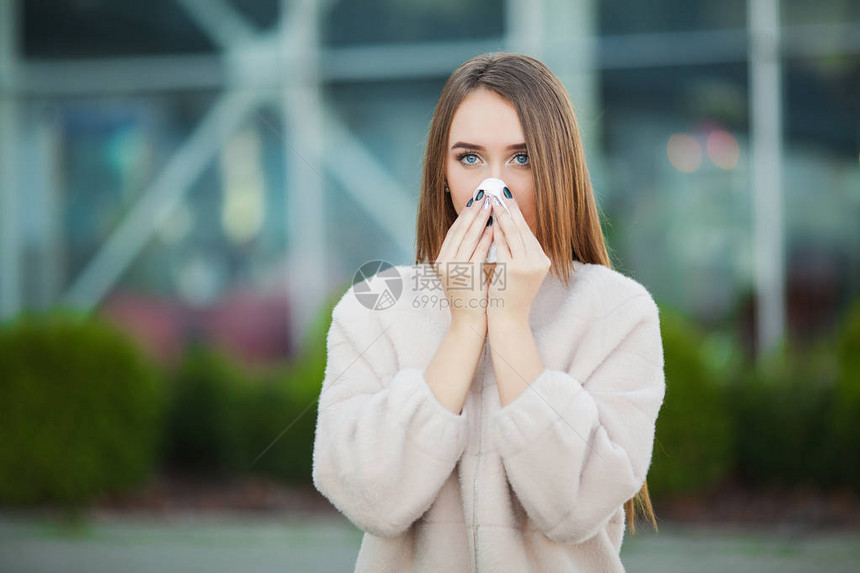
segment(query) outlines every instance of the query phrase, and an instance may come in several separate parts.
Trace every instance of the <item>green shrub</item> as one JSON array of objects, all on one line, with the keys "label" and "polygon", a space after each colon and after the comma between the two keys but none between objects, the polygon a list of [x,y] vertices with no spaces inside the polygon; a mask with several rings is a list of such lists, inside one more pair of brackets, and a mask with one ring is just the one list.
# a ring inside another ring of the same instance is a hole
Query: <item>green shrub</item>
[{"label": "green shrub", "polygon": [[833,470],[839,444],[833,440],[833,414],[836,374],[830,341],[823,341],[804,350],[785,343],[747,369],[736,381],[731,391],[738,434],[736,445],[739,478],[748,485],[789,487],[801,485],[812,486],[832,486],[836,481]]},{"label": "green shrub", "polygon": [[326,338],[331,322],[331,315],[338,298],[328,298],[307,330],[303,354],[290,364],[269,374],[266,381],[250,400],[246,426],[248,467],[254,472],[264,473],[285,481],[307,483],[312,482],[312,456],[317,414],[317,403],[325,374],[326,356]]},{"label": "green shrub", "polygon": [[860,299],[857,299],[839,326],[836,347],[839,376],[834,398],[833,425],[832,440],[837,444],[834,448],[833,457],[835,461],[833,467],[839,483],[851,486],[855,491],[860,492]]},{"label": "green shrub", "polygon": [[117,328],[98,318],[87,318],[61,310],[45,315],[25,314],[0,329],[0,500],[5,504],[23,504],[57,502],[75,506],[101,493],[138,484],[150,474],[157,456],[166,401],[164,381],[131,340]]},{"label": "green shrub", "polygon": [[187,470],[213,472],[220,474],[228,474],[243,462],[242,454],[244,413],[252,385],[245,372],[234,362],[214,349],[196,345],[187,352],[178,368],[170,374],[171,386],[171,404],[169,412],[166,451],[167,461],[171,467]]},{"label": "green shrub", "polygon": [[[847,485],[860,492],[860,384],[860,305],[859,301],[843,320],[835,339],[826,337],[803,347],[789,340],[756,361],[738,360],[737,346],[725,339],[703,338],[661,312],[666,359],[667,397],[657,425],[657,435],[652,472],[656,492],[696,491],[709,480],[704,479],[710,466],[715,477],[719,475],[725,434],[720,421],[728,412],[733,443],[730,451],[736,476],[744,485],[754,487],[815,487],[823,489]],[[685,373],[684,380],[693,379],[709,382],[678,385],[679,373]],[[677,466],[670,472],[669,462],[673,456]],[[695,429],[689,435],[683,436],[684,429]],[[681,407],[689,399],[696,403]],[[707,445],[705,449],[697,448],[696,443]]]},{"label": "green shrub", "polygon": [[661,308],[660,314],[665,363],[666,393],[657,421],[654,450],[648,476],[649,490],[656,497],[703,491],[717,484],[730,468],[732,459],[732,426],[722,386],[717,379],[717,372],[705,352],[707,346],[705,336],[689,322],[676,313]]},{"label": "green shrub", "polygon": [[310,464],[308,444],[312,444],[315,421],[313,402],[307,403],[298,399],[290,386],[291,377],[288,370],[278,373],[273,373],[248,396],[244,412],[242,464],[237,469],[246,473],[265,474],[288,482],[305,482],[310,473]]},{"label": "green shrub", "polygon": [[312,468],[312,453],[317,411],[316,405],[325,371],[326,337],[335,300],[329,299],[308,329],[304,353],[291,363],[254,375],[214,349],[197,348],[189,353],[173,376],[173,401],[170,418],[168,445],[168,461],[171,466],[184,469],[214,471],[224,474],[265,474],[284,481],[310,483]]}]

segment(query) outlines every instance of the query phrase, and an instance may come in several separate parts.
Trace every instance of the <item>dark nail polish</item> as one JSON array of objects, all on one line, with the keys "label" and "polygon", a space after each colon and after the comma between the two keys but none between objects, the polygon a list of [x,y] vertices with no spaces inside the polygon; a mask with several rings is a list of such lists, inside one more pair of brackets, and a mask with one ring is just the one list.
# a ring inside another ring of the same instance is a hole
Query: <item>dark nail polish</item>
[{"label": "dark nail polish", "polygon": [[473,203],[473,199],[470,199],[466,205],[466,207],[470,207]]},{"label": "dark nail polish", "polygon": [[486,226],[491,226],[493,222],[493,219],[492,214],[488,219]]},{"label": "dark nail polish", "polygon": [[481,200],[484,195],[484,191],[483,190],[479,190],[479,192],[476,196],[475,199],[477,200]]},{"label": "dark nail polish", "polygon": [[505,186],[503,189],[504,195],[508,198],[512,198],[512,195],[509,189]]}]

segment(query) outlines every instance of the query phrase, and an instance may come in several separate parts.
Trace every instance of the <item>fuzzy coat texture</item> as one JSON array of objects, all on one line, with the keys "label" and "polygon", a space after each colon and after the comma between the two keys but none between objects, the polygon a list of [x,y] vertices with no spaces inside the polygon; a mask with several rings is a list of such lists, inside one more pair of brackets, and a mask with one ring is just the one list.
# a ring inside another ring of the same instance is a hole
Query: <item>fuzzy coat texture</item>
[{"label": "fuzzy coat texture", "polygon": [[335,306],[327,339],[327,364],[320,398],[313,454],[313,480],[316,488],[364,534],[354,571],[359,572],[470,572],[474,573],[537,572],[624,572],[619,554],[626,527],[624,503],[641,489],[650,465],[656,420],[665,395],[663,351],[657,306],[644,285],[606,266],[576,262],[569,287],[548,273],[531,306],[529,321],[546,370],[512,402],[502,409],[487,339],[462,412],[458,416],[439,403],[423,375],[452,319],[439,281],[426,280],[428,265],[399,265],[403,291],[396,304],[382,311],[364,307],[353,284]]}]

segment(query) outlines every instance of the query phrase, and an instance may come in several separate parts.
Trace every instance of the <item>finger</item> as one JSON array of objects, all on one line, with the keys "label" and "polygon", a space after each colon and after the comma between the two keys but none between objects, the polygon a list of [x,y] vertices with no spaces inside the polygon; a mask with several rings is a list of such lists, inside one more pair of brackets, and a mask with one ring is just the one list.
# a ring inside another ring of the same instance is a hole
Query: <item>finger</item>
[{"label": "finger", "polygon": [[517,202],[515,197],[508,198],[503,193],[501,199],[510,212],[511,215],[515,222],[519,226],[524,225],[527,227],[528,225]]},{"label": "finger", "polygon": [[497,260],[503,262],[511,261],[512,255],[509,244],[504,232],[498,224],[494,222],[493,229],[493,240],[496,246],[496,252]]},{"label": "finger", "polygon": [[532,231],[521,210],[514,196],[509,198],[503,195],[502,200],[503,204],[509,209],[512,219],[516,225],[520,232],[519,234],[522,240],[523,246],[526,256],[535,256],[545,254],[539,241]]},{"label": "finger", "polygon": [[482,263],[486,260],[490,246],[493,240],[493,226],[485,226],[479,241],[470,260],[477,262]]},{"label": "finger", "polygon": [[480,205],[473,201],[472,204],[464,207],[458,216],[449,228],[439,252],[438,259],[450,260],[458,251],[462,242],[464,232],[480,213]]},{"label": "finger", "polygon": [[476,245],[480,239],[489,217],[492,213],[492,209],[488,208],[484,210],[482,201],[482,206],[468,228],[463,232],[465,233],[458,251],[458,260],[468,260],[474,251]]},{"label": "finger", "polygon": [[481,286],[484,293],[488,292],[490,281],[490,267],[485,265],[493,239],[493,225],[485,227],[481,239],[475,253],[474,258],[479,269],[479,275],[482,280]]},{"label": "finger", "polygon": [[494,210],[494,221],[497,221],[502,235],[503,234],[512,258],[520,258],[526,254],[525,245],[520,230],[513,219],[513,214],[505,210],[503,206],[499,205],[495,205]]},{"label": "finger", "polygon": [[471,205],[467,203],[461,210],[459,214],[450,227],[449,227],[446,238],[456,238],[458,233],[467,228],[475,214],[474,203]]}]

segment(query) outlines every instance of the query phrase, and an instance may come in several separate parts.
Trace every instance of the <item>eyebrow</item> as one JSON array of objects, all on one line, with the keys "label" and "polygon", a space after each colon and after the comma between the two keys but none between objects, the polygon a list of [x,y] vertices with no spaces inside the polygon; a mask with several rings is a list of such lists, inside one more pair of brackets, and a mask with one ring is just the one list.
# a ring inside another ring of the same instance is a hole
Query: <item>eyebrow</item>
[{"label": "eyebrow", "polygon": [[[486,151],[485,147],[479,145],[463,142],[456,142],[451,148],[452,150],[458,148],[471,149],[475,149],[481,151]],[[527,148],[525,143],[519,143],[517,144],[513,144],[506,147],[506,150],[526,150]]]}]

